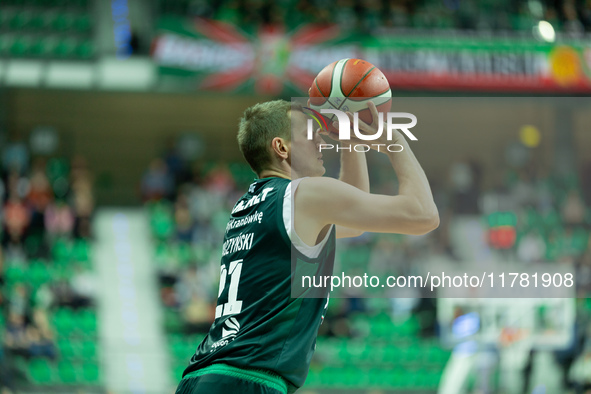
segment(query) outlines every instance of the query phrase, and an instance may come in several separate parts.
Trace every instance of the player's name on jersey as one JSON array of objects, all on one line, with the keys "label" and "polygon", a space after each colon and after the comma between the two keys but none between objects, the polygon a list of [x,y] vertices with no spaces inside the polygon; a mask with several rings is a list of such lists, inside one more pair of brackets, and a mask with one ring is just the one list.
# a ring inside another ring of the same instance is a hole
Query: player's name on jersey
[{"label": "player's name on jersey", "polygon": [[250,224],[254,222],[259,222],[257,223],[261,224],[263,216],[263,212],[259,212],[257,211],[253,214],[252,214],[240,219],[231,219],[228,223],[226,227],[226,232],[232,229],[238,228],[247,224]]},{"label": "player's name on jersey", "polygon": [[241,200],[233,209],[231,213],[233,214],[241,211],[245,209],[258,204],[262,201],[265,201],[267,194],[275,188],[272,187],[263,189],[261,194],[257,194],[248,200]]},{"label": "player's name on jersey", "polygon": [[250,233],[244,234],[231,238],[227,240],[223,243],[223,249],[222,256],[240,251],[246,250],[250,250],[253,242],[254,233]]}]

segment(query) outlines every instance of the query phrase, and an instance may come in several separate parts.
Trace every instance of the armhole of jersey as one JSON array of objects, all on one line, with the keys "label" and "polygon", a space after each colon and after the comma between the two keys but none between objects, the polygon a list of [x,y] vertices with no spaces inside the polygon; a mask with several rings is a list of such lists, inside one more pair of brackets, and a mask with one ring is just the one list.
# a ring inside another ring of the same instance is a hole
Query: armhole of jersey
[{"label": "armhole of jersey", "polygon": [[308,245],[303,241],[301,239],[296,232],[292,222],[293,213],[292,210],[292,196],[294,196],[301,180],[306,178],[299,178],[299,179],[291,181],[286,188],[283,200],[283,221],[285,229],[290,241],[297,250],[310,259],[317,258],[327,242],[330,236],[332,228],[329,230],[321,242],[313,246]]}]

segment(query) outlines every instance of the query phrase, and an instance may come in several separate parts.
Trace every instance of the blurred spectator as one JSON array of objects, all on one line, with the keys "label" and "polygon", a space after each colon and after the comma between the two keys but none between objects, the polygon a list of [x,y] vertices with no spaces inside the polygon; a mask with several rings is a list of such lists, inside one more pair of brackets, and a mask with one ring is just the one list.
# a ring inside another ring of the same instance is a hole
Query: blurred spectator
[{"label": "blurred spectator", "polygon": [[170,198],[173,192],[174,180],[167,168],[163,159],[154,159],[143,177],[141,187],[143,201],[157,200],[164,198]]},{"label": "blurred spectator", "polygon": [[584,27],[579,19],[575,5],[575,0],[564,0],[562,3],[564,19],[562,26],[562,30],[570,35],[579,36],[584,33]]},{"label": "blurred spectator", "polygon": [[341,28],[346,29],[357,26],[358,21],[358,17],[354,9],[354,4],[353,0],[337,0],[334,18],[335,23],[339,24]]},{"label": "blurred spectator", "polygon": [[205,182],[207,191],[219,195],[227,195],[231,190],[235,188],[236,184],[226,164],[218,164],[215,168],[210,171]]},{"label": "blurred spectator", "polygon": [[546,249],[546,245],[544,240],[541,236],[538,231],[533,230],[524,235],[519,244],[517,250],[517,256],[519,259],[521,261],[529,263],[538,262],[542,261],[545,256]]},{"label": "blurred spectator", "polygon": [[185,326],[185,331],[188,333],[204,333],[208,331],[211,325],[212,317],[212,312],[211,314],[212,307],[211,303],[196,295],[193,295],[188,302],[184,304],[181,311]]},{"label": "blurred spectator", "polygon": [[253,33],[268,25],[283,26],[290,30],[312,23],[323,24],[338,24],[345,32],[366,33],[382,28],[453,29],[479,30],[485,32],[496,31],[504,33],[509,30],[520,31],[529,31],[536,22],[542,19],[551,23],[555,30],[577,35],[591,28],[591,7],[587,0],[563,0],[531,3],[502,1],[498,2],[482,2],[451,0],[444,0],[440,2],[424,2],[408,0],[339,0],[335,1],[321,0],[304,0],[293,2],[262,0],[222,0],[214,2],[203,0],[185,2],[160,2],[160,14],[173,13],[183,17],[191,17],[196,16],[213,19],[228,23],[246,32]]},{"label": "blurred spectator", "polygon": [[[68,160],[59,158],[37,159],[31,167],[28,162],[28,152],[17,144],[3,154],[2,161],[5,177],[0,188],[3,199],[1,214],[3,231],[0,252],[0,312],[4,313],[6,328],[0,335],[4,348],[0,350],[0,391],[5,386],[14,391],[18,375],[27,380],[28,376],[15,360],[15,356],[27,358],[36,357],[57,358],[57,351],[53,330],[48,317],[53,308],[67,306],[74,307],[91,305],[95,296],[91,273],[80,266],[62,266],[63,270],[70,279],[55,280],[57,264],[70,264],[74,257],[74,250],[86,247],[81,243],[74,248],[71,243],[77,226],[79,234],[87,237],[90,233],[89,221],[94,207],[90,174],[83,158],[77,156],[72,162],[72,172]],[[56,259],[49,262],[50,253]],[[4,275],[9,271],[13,275]]]},{"label": "blurred spectator", "polygon": [[25,144],[19,141],[14,141],[6,146],[2,152],[2,164],[4,169],[8,171],[15,171],[19,175],[23,175],[27,172],[29,163],[29,153],[27,148]]},{"label": "blurred spectator", "polygon": [[14,289],[10,295],[9,302],[9,312],[20,316],[24,316],[27,312],[28,306],[28,293],[27,289],[24,284],[20,283],[15,285]]},{"label": "blurred spectator", "polygon": [[476,162],[462,161],[456,163],[451,167],[450,176],[452,191],[452,205],[456,214],[477,214],[479,211],[478,205],[479,195],[479,191],[480,167]]},{"label": "blurred spectator", "polygon": [[45,171],[44,163],[40,162],[34,169],[31,175],[30,186],[29,192],[27,198],[28,202],[36,213],[42,214],[53,198],[53,192]]},{"label": "blurred spectator", "polygon": [[578,393],[588,393],[587,390],[591,390],[591,344],[589,338],[591,338],[591,332],[587,332],[587,339],[585,347],[582,353],[577,358],[571,366],[568,375],[569,379],[574,385]]},{"label": "blurred spectator", "polygon": [[176,228],[176,237],[178,241],[183,242],[191,242],[193,234],[193,220],[189,208],[188,199],[185,194],[180,194],[176,203],[175,204],[175,212],[174,212]]},{"label": "blurred spectator", "polygon": [[55,359],[57,354],[55,347],[52,341],[52,337],[48,336],[48,332],[43,332],[34,325],[27,326],[26,332],[28,345],[28,352],[31,357],[46,357],[51,359]]},{"label": "blurred spectator", "polygon": [[5,233],[13,243],[20,244],[25,231],[30,222],[30,214],[24,202],[16,195],[12,194],[4,206],[3,213],[4,211],[4,221]]},{"label": "blurred spectator", "polygon": [[585,207],[583,202],[579,194],[576,190],[571,190],[568,194],[565,202],[562,208],[562,216],[565,224],[570,226],[579,225],[583,224],[585,213]]},{"label": "blurred spectator", "polygon": [[94,273],[84,269],[79,266],[75,266],[75,272],[70,282],[71,290],[71,306],[74,308],[79,308],[91,306],[96,296],[96,277]]},{"label": "blurred spectator", "polygon": [[63,201],[58,201],[48,206],[45,215],[45,226],[50,237],[66,236],[72,233],[74,225],[74,217],[71,208]]},{"label": "blurred spectator", "polygon": [[382,9],[380,0],[362,0],[362,4],[361,7],[363,11],[362,16],[362,26],[364,31],[370,32],[380,26],[384,13]]},{"label": "blurred spectator", "polygon": [[[589,207],[591,206],[591,160],[585,164],[581,176],[581,180],[582,194],[585,200],[585,204]],[[590,13],[591,11],[591,3],[590,5]]]},{"label": "blurred spectator", "polygon": [[4,344],[9,352],[13,355],[21,355],[27,357],[29,354],[28,348],[29,344],[26,331],[24,315],[14,312],[10,312],[5,334],[4,339]]}]

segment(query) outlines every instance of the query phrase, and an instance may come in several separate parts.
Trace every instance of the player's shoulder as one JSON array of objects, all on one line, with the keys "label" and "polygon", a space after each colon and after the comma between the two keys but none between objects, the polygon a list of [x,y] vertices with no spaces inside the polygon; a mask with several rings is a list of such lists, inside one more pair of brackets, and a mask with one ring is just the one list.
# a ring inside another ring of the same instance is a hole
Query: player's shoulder
[{"label": "player's shoulder", "polygon": [[308,177],[300,180],[296,193],[299,199],[309,200],[310,203],[327,201],[335,198],[338,194],[343,192],[343,187],[345,183],[337,179],[329,177]]},{"label": "player's shoulder", "polygon": [[317,176],[315,177],[306,177],[299,180],[299,188],[311,189],[318,188],[325,188],[336,187],[344,183],[339,180],[331,177]]}]

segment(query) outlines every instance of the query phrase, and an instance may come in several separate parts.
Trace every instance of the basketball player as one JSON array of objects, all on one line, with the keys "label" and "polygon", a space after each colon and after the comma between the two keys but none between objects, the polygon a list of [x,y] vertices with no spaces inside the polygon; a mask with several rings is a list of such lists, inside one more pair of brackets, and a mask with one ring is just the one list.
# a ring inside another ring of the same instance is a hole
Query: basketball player
[{"label": "basketball player", "polygon": [[[375,143],[397,143],[405,147],[401,153],[387,153],[399,180],[399,195],[391,196],[370,194],[366,160],[363,153],[344,151],[341,156],[341,174],[339,180],[322,176],[325,170],[319,149],[322,138],[316,134],[313,140],[307,140],[306,115],[289,102],[278,100],[255,105],[245,111],[239,127],[238,142],[243,155],[258,177],[250,186],[248,191],[234,206],[223,242],[219,294],[214,323],[191,360],[175,393],[224,394],[234,393],[279,394],[292,393],[304,383],[315,346],[317,333],[328,304],[328,290],[314,296],[308,288],[292,298],[292,284],[294,273],[304,269],[322,275],[331,275],[335,248],[335,238],[359,236],[363,231],[410,234],[424,234],[438,227],[439,218],[426,176],[404,138],[399,132],[395,132],[395,141],[375,141]],[[369,107],[375,121],[371,126],[359,121],[361,130],[375,135],[378,117],[376,107],[370,102]],[[341,144],[361,142],[353,140]]]}]

